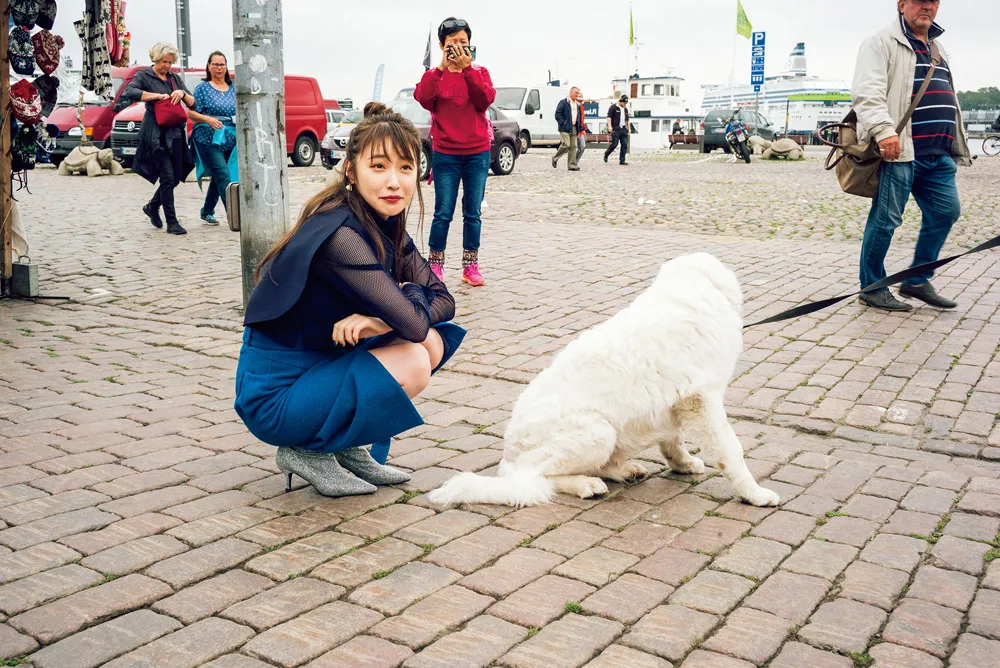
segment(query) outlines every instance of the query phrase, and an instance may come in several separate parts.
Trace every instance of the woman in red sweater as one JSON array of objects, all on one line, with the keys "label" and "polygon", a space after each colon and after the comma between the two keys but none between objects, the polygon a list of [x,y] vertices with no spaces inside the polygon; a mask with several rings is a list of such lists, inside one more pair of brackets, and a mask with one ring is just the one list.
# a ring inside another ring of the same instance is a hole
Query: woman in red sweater
[{"label": "woman in red sweater", "polygon": [[442,281],[448,232],[456,207],[459,183],[463,184],[463,282],[477,287],[486,283],[479,269],[478,254],[480,245],[481,209],[490,161],[491,129],[486,112],[495,99],[496,93],[487,70],[474,63],[474,48],[470,48],[471,29],[466,21],[449,16],[438,28],[439,45],[443,53],[441,64],[425,73],[414,92],[415,99],[432,114],[432,162],[435,191],[435,208],[429,239],[431,268]]}]

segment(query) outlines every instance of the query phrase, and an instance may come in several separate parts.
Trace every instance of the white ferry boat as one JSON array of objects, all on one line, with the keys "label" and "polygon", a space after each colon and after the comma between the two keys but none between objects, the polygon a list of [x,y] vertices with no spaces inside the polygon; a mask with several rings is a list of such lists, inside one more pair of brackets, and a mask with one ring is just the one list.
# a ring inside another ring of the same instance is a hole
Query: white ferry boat
[{"label": "white ferry boat", "polygon": [[646,77],[635,74],[628,78],[612,79],[612,93],[610,97],[584,102],[586,123],[588,130],[588,141],[606,141],[607,113],[610,107],[618,101],[622,94],[629,95],[628,109],[630,114],[631,138],[630,150],[655,150],[669,146],[674,121],[680,121],[685,133],[690,132],[693,136],[703,116],[698,106],[685,97],[683,90],[684,79],[673,75]]}]

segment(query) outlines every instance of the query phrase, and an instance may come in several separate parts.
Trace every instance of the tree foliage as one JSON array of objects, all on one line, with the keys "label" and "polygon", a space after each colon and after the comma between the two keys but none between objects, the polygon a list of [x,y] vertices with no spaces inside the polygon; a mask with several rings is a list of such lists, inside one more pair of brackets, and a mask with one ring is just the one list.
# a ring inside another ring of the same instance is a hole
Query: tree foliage
[{"label": "tree foliage", "polygon": [[994,87],[985,87],[974,91],[961,91],[957,94],[960,105],[963,109],[984,109],[989,110],[996,109],[1000,109],[1000,88]]}]

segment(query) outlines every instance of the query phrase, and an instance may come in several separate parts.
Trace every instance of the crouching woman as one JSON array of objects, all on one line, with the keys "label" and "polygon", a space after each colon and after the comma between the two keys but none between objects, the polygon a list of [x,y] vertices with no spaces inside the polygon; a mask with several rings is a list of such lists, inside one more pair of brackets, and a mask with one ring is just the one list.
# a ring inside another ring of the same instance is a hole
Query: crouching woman
[{"label": "crouching woman", "polygon": [[364,118],[350,135],[343,177],[305,203],[295,227],[263,258],[257,271],[257,283],[246,309],[244,337],[236,377],[236,411],[256,438],[278,447],[277,465],[286,475],[289,490],[293,474],[302,477],[324,496],[374,493],[377,485],[400,484],[410,477],[375,460],[365,445],[380,443],[423,422],[410,400],[424,391],[431,375],[451,357],[462,341],[466,331],[450,322],[455,312],[455,301],[418,251],[406,230],[407,212],[416,192],[422,220],[423,204],[418,181],[421,140],[412,123],[378,103],[368,103]]}]

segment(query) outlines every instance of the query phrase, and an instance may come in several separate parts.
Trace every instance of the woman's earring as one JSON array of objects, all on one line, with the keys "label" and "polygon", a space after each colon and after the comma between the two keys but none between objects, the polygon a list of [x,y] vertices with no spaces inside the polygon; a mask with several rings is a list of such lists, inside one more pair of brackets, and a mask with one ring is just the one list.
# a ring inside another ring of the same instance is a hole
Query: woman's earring
[{"label": "woman's earring", "polygon": [[346,187],[344,188],[349,192],[353,191],[353,187],[351,183],[347,183]]}]

